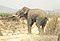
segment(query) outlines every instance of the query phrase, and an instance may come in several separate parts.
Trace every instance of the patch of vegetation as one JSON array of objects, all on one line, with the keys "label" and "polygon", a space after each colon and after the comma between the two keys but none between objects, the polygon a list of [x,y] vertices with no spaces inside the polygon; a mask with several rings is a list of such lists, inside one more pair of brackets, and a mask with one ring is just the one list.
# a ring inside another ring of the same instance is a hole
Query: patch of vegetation
[{"label": "patch of vegetation", "polygon": [[19,21],[19,17],[17,16],[13,16],[13,13],[0,13],[0,17],[1,15],[0,20],[12,21]]},{"label": "patch of vegetation", "polygon": [[0,13],[0,16],[5,17],[12,16],[14,14],[6,13]]},{"label": "patch of vegetation", "polygon": [[53,35],[51,34],[56,35],[59,33],[58,27],[59,28],[60,28],[58,22],[59,24],[58,18],[60,17],[56,15],[52,15],[54,16],[51,16],[50,20],[46,26],[46,34]]}]

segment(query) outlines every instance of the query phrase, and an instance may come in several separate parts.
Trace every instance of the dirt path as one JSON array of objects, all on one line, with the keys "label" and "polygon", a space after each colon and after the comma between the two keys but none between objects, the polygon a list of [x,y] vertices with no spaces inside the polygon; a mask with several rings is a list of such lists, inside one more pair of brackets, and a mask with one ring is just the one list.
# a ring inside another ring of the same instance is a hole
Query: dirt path
[{"label": "dirt path", "polygon": [[0,36],[0,41],[57,41],[58,37],[59,36],[51,35],[42,35],[30,34],[22,34],[18,35],[8,36]]}]

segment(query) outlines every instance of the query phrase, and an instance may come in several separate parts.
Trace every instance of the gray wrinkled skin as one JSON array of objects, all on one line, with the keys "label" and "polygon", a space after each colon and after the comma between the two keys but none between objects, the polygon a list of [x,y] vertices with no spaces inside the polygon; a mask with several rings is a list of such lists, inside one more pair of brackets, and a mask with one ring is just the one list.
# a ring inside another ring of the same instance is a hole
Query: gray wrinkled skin
[{"label": "gray wrinkled skin", "polygon": [[17,14],[20,18],[25,17],[27,20],[28,29],[28,33],[31,33],[31,28],[34,23],[35,21],[36,23],[37,28],[38,26],[39,35],[40,33],[40,27],[41,25],[43,30],[47,21],[48,20],[47,15],[45,11],[40,9],[30,9],[26,7],[21,8],[23,9],[17,11],[16,16]]}]

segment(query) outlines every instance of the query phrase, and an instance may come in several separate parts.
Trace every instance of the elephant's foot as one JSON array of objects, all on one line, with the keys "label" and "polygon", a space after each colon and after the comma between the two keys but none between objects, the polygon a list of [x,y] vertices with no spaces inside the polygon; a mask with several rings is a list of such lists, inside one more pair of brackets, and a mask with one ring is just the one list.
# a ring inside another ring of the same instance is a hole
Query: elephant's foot
[{"label": "elephant's foot", "polygon": [[26,33],[29,34],[33,34],[31,33]]},{"label": "elephant's foot", "polygon": [[31,31],[31,29],[28,29],[28,34],[32,34]]},{"label": "elephant's foot", "polygon": [[31,33],[26,33],[29,34],[33,34]]}]

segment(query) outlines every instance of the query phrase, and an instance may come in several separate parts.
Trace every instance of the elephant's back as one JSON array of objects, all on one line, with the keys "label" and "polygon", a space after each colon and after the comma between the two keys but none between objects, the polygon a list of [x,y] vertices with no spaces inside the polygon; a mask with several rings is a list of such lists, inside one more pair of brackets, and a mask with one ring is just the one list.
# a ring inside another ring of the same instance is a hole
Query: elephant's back
[{"label": "elephant's back", "polygon": [[41,17],[46,17],[47,15],[47,14],[44,10],[38,9],[30,9],[28,13],[30,17],[31,16],[34,15]]}]

